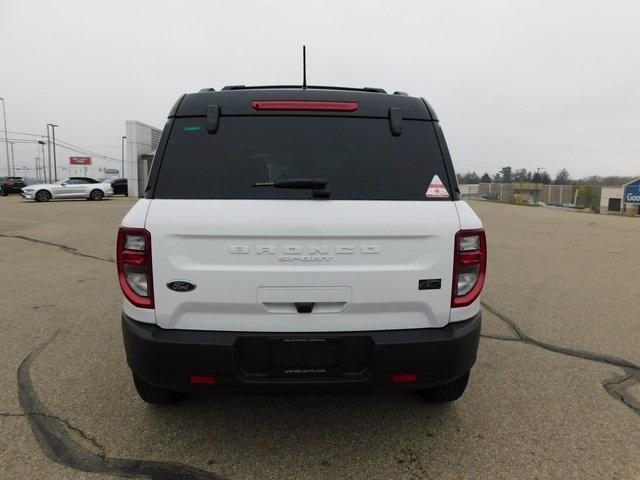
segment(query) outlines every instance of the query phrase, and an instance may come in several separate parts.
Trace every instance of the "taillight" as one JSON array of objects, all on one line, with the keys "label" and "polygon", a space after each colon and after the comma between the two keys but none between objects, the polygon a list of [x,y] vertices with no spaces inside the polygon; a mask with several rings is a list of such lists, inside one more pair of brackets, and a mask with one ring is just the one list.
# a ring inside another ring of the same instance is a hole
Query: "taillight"
[{"label": "taillight", "polygon": [[458,232],[455,237],[455,245],[453,273],[452,298],[451,307],[462,307],[467,306],[477,299],[482,290],[485,278],[487,250],[484,230],[480,229],[473,230],[462,230]]},{"label": "taillight", "polygon": [[285,111],[324,111],[347,112],[352,112],[358,109],[359,104],[356,102],[322,101],[292,100],[256,100],[251,103],[254,110]]},{"label": "taillight", "polygon": [[145,229],[121,227],[118,232],[117,245],[117,267],[120,286],[126,298],[134,305],[141,308],[154,308],[152,273],[151,254],[151,234]]}]

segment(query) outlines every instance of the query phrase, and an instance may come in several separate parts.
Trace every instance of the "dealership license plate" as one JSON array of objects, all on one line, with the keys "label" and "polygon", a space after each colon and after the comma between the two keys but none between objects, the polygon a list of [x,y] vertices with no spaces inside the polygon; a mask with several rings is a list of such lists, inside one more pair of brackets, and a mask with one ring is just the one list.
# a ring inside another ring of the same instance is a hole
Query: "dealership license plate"
[{"label": "dealership license plate", "polygon": [[338,373],[340,368],[340,350],[341,342],[337,338],[289,337],[269,340],[269,360],[270,364],[269,373],[273,375],[329,375]]}]

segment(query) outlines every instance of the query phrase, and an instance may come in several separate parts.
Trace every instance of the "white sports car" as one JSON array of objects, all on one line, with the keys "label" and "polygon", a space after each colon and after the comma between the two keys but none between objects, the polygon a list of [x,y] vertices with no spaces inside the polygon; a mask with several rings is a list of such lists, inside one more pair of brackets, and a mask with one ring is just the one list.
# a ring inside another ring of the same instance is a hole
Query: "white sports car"
[{"label": "white sports car", "polygon": [[47,202],[52,199],[79,198],[85,198],[89,200],[101,200],[105,197],[109,197],[113,195],[113,190],[110,183],[101,183],[94,179],[86,177],[71,177],[55,183],[49,184],[41,184],[29,185],[21,190],[21,195],[25,198],[34,200],[38,202]]}]

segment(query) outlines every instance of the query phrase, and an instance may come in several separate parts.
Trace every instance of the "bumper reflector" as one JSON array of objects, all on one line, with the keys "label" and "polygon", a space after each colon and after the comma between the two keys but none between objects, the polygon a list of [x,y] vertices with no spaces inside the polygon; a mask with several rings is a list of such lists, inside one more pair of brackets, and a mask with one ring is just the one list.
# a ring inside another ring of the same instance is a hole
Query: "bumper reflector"
[{"label": "bumper reflector", "polygon": [[391,380],[392,383],[399,384],[403,384],[412,383],[416,382],[418,378],[417,374],[413,373],[404,373],[400,374],[396,374],[392,375]]},{"label": "bumper reflector", "polygon": [[190,383],[195,384],[205,384],[212,385],[217,383],[217,377],[213,376],[195,375],[191,375],[190,378]]}]

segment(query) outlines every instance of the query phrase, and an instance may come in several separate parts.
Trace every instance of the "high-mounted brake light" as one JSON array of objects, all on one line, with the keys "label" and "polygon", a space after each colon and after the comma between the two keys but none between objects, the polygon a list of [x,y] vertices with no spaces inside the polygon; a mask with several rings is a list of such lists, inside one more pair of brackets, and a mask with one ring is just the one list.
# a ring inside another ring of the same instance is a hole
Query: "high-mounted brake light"
[{"label": "high-mounted brake light", "polygon": [[121,227],[118,232],[116,255],[117,261],[118,276],[121,289],[128,301],[139,308],[154,308],[151,254],[151,234],[145,229]]},{"label": "high-mounted brake light", "polygon": [[359,108],[359,104],[355,102],[321,101],[289,100],[253,100],[252,105],[253,109],[257,110],[278,111],[323,111],[346,112],[353,112]]},{"label": "high-mounted brake light", "polygon": [[485,278],[487,250],[485,233],[483,229],[477,229],[473,230],[462,230],[458,232],[455,237],[452,294],[451,307],[462,307],[467,306],[474,302],[479,296],[482,290]]}]

